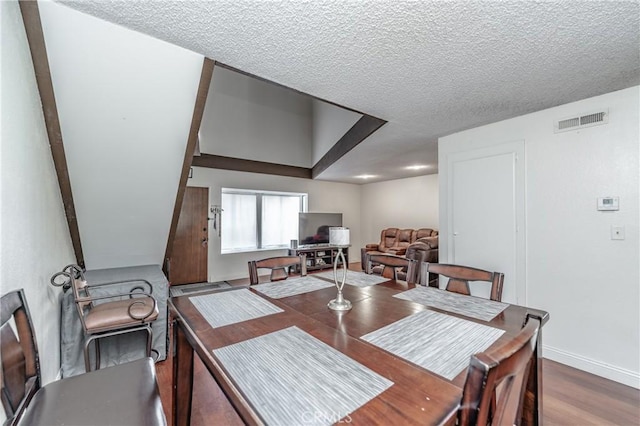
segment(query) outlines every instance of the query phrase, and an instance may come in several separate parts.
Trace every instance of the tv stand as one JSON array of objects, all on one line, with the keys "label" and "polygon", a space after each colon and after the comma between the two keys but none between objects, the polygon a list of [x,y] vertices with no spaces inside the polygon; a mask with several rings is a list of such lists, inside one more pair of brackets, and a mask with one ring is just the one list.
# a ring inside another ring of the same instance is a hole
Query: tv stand
[{"label": "tv stand", "polygon": [[[335,262],[342,262],[337,259],[338,255],[338,247],[325,244],[320,245],[306,246],[300,246],[295,249],[288,249],[288,255],[293,255],[298,256],[302,254],[306,255],[307,270],[309,271],[326,269],[327,268],[333,268]],[[342,248],[342,250],[348,267],[349,262],[348,257],[348,247]]]},{"label": "tv stand", "polygon": [[303,250],[319,248],[328,248],[333,247],[329,245],[331,244],[325,243],[327,244],[324,243],[320,244],[316,244],[300,245],[298,246],[298,250]]}]

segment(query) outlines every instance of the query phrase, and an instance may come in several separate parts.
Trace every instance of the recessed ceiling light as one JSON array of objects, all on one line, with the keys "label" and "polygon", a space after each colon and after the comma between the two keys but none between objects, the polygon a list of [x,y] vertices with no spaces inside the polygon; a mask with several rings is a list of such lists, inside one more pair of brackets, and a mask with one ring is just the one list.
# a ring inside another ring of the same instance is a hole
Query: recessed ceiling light
[{"label": "recessed ceiling light", "polygon": [[369,179],[377,177],[376,175],[363,174],[363,175],[354,176],[357,178],[360,179]]},{"label": "recessed ceiling light", "polygon": [[410,166],[407,166],[406,169],[409,170],[418,170],[425,169],[431,167],[428,165],[414,165]]}]

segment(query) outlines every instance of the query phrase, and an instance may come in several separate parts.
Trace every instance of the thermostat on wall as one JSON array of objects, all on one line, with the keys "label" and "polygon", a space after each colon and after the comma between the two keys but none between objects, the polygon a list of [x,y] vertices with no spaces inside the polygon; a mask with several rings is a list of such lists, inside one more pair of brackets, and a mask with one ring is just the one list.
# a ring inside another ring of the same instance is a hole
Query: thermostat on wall
[{"label": "thermostat on wall", "polygon": [[599,211],[615,211],[619,210],[619,197],[599,197],[598,200],[597,207]]}]

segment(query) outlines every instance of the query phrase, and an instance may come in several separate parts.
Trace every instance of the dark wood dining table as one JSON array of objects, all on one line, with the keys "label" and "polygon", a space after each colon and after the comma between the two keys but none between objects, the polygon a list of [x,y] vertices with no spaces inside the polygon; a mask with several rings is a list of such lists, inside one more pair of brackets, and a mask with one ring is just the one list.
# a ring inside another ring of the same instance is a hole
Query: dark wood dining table
[{"label": "dark wood dining table", "polygon": [[[250,424],[263,424],[264,420],[212,350],[220,348],[290,327],[295,326],[383,377],[392,381],[393,385],[350,414],[347,420],[351,424],[454,424],[466,375],[466,370],[449,380],[361,339],[365,335],[421,311],[430,310],[491,326],[506,331],[492,345],[499,345],[513,338],[522,327],[528,316],[538,317],[543,325],[548,319],[548,312],[512,304],[490,321],[481,321],[392,296],[416,287],[403,281],[388,280],[379,284],[366,287],[344,285],[344,297],[352,302],[353,308],[349,311],[340,313],[327,308],[327,302],[336,297],[336,287],[330,287],[278,299],[271,299],[250,288],[251,292],[259,295],[280,308],[283,312],[220,327],[213,328],[191,301],[191,295],[170,298],[169,304],[174,333],[174,385],[172,422],[176,425],[189,425],[190,419],[193,379],[193,353],[198,355],[243,422]],[[522,424],[542,424],[541,334],[531,365],[523,411]]]}]

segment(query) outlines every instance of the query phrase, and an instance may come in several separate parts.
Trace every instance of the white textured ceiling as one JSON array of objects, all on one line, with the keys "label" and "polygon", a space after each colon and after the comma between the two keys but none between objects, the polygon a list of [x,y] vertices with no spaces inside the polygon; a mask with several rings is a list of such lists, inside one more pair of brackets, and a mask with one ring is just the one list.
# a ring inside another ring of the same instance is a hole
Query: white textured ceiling
[{"label": "white textured ceiling", "polygon": [[557,1],[453,2],[386,0],[357,0],[271,1],[264,0],[194,1],[127,1],[83,0],[79,2],[63,2],[71,7],[200,53],[212,59],[278,83],[386,120],[387,124],[323,173],[319,178],[361,183],[352,176],[360,174],[374,174],[384,180],[434,172],[438,169],[416,172],[403,170],[404,166],[419,162],[433,164],[437,161],[437,138],[462,130],[640,84],[639,33],[640,2],[636,1]]}]

